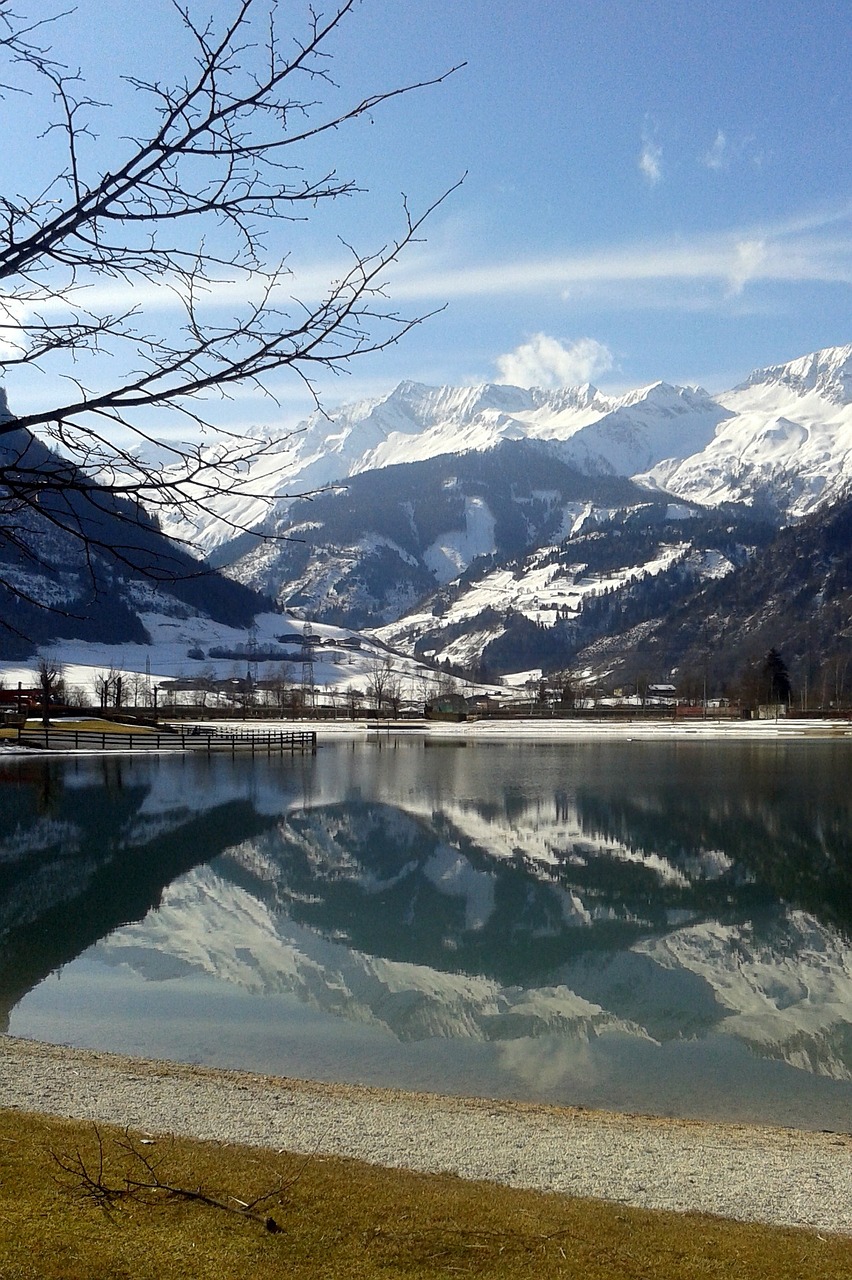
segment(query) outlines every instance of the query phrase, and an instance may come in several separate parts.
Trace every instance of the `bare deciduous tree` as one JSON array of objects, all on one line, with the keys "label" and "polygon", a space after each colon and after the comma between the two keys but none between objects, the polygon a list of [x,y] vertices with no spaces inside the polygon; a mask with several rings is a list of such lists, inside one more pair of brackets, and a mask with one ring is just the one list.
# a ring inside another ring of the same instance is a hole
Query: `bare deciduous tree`
[{"label": "bare deciduous tree", "polygon": [[363,692],[354,686],[349,686],[346,691],[346,698],[350,719],[355,720],[357,715],[358,710],[364,698]]},{"label": "bare deciduous tree", "polygon": [[395,714],[398,710],[401,693],[401,685],[399,677],[395,671],[390,655],[383,658],[377,655],[369,664],[367,675],[367,693],[374,705],[377,715],[381,716],[383,707],[387,704]]},{"label": "bare deciduous tree", "polygon": [[[306,6],[299,26],[294,9],[271,0],[222,0],[213,19],[202,16],[203,0],[150,0],[145,23],[171,18],[187,50],[184,76],[173,83],[125,77],[139,102],[148,104],[147,129],[125,140],[92,89],[50,49],[55,24],[75,22],[74,9],[48,14],[33,0],[0,0],[0,110],[29,93],[34,119],[44,109],[41,131],[63,138],[64,162],[47,183],[28,193],[0,195],[0,366],[14,407],[15,374],[37,368],[49,388],[64,385],[66,393],[17,416],[7,410],[0,390],[0,523],[7,543],[33,555],[31,512],[94,549],[120,555],[88,517],[120,498],[126,518],[178,504],[185,515],[205,510],[221,492],[248,494],[247,466],[261,448],[216,426],[215,400],[244,385],[269,396],[268,376],[285,369],[313,392],[317,375],[395,343],[425,316],[401,316],[384,297],[388,271],[406,246],[417,240],[430,209],[414,214],[403,200],[399,234],[365,251],[342,247],[349,264],[322,289],[296,299],[285,245],[275,254],[276,233],[359,189],[355,181],[326,167],[324,140],[403,94],[443,81],[446,73],[343,103],[328,66],[334,39],[358,0],[337,0],[327,15]],[[162,326],[164,298],[181,319]]]},{"label": "bare deciduous tree", "polygon": [[94,672],[92,679],[92,690],[101,710],[114,705],[119,705],[120,694],[122,681],[120,672],[112,667],[107,670],[98,670]]},{"label": "bare deciduous tree", "polygon": [[59,698],[63,696],[64,677],[63,668],[61,664],[47,657],[41,657],[38,662],[37,675],[40,694],[42,722],[45,727],[49,724],[51,705]]}]

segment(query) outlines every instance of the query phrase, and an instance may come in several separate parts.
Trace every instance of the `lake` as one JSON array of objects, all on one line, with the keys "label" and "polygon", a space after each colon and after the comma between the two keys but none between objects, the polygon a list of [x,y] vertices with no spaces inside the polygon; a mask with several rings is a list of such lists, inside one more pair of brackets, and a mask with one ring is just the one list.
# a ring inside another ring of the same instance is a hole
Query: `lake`
[{"label": "lake", "polygon": [[852,1099],[852,746],[839,742],[434,742],[403,736],[378,743],[340,742],[321,746],[316,756],[279,759],[124,757],[0,760],[0,1027],[23,1037],[283,1075],[643,1112],[849,1130]]}]

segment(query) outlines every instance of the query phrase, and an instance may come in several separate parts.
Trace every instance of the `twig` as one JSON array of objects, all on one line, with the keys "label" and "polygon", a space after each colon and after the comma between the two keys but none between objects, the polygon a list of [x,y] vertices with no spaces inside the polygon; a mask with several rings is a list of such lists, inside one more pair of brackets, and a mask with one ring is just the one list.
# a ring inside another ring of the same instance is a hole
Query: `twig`
[{"label": "twig", "polygon": [[141,1150],[136,1140],[125,1130],[124,1142],[116,1140],[116,1147],[140,1167],[135,1177],[129,1170],[116,1180],[110,1180],[106,1167],[106,1155],[103,1137],[97,1125],[93,1125],[97,1146],[96,1158],[87,1158],[77,1147],[70,1155],[51,1151],[51,1158],[71,1183],[61,1182],[68,1190],[76,1191],[108,1210],[125,1199],[144,1203],[162,1194],[168,1198],[197,1202],[257,1222],[269,1233],[280,1233],[284,1228],[270,1215],[257,1211],[257,1206],[282,1195],[301,1177],[308,1162],[304,1162],[294,1176],[279,1186],[250,1200],[230,1196],[230,1202],[220,1199],[199,1188],[194,1189],[178,1185],[161,1176],[160,1171],[168,1152],[156,1160]]}]

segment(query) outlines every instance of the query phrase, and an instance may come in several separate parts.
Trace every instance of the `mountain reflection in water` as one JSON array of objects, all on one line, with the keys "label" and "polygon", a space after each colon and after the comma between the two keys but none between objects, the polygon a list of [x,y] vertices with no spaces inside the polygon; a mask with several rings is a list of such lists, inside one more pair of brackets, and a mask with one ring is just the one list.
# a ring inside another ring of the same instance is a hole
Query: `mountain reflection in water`
[{"label": "mountain reflection in water", "polygon": [[[493,1090],[572,1101],[586,1073],[596,1105],[622,1105],[621,1094],[608,1099],[606,1079],[649,1070],[671,1072],[671,1093],[687,1089],[687,1057],[695,1088],[720,1056],[754,1074],[754,1090],[776,1085],[786,1108],[805,1080],[827,1097],[832,1119],[852,1100],[852,871],[848,748],[842,744],[479,744],[460,751],[403,739],[378,749],[360,744],[323,747],[315,758],[280,761],[116,759],[3,763],[0,779],[0,1001],[14,1034],[62,1035],[36,1014],[54,973],[97,972],[101,1000],[104,974],[132,974],[173,988],[202,978],[250,1000],[290,999],[337,1029],[339,1063],[322,1071],[348,1079],[346,1035],[372,1035],[370,1052],[388,1060],[374,1068],[375,1082],[400,1083],[393,1054],[463,1051],[470,1093]],[[243,1066],[290,1069],[288,1061],[254,1061],[251,1043],[240,1042]],[[797,1123],[819,1123],[818,1102],[803,1104]],[[667,1099],[665,1082],[656,1081],[653,1097]],[[488,1065],[476,1079],[476,1054]]]}]

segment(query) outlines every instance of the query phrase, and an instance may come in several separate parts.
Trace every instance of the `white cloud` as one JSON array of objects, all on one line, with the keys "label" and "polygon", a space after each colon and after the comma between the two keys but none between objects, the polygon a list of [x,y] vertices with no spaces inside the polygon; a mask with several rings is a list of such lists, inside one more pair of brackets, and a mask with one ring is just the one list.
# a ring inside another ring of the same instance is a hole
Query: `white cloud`
[{"label": "white cloud", "polygon": [[614,362],[613,355],[606,345],[591,338],[582,338],[566,346],[544,333],[538,333],[509,353],[498,357],[496,364],[501,381],[511,385],[526,387],[538,386],[550,388],[581,385],[612,369]]},{"label": "white cloud", "polygon": [[760,169],[773,158],[773,153],[759,148],[755,135],[730,136],[719,128],[711,145],[697,159],[704,167],[717,172],[728,170],[745,165]]},{"label": "white cloud", "polygon": [[662,174],[661,166],[662,150],[658,144],[646,143],[640,153],[639,166],[641,172],[652,185],[656,185],[661,180]]},{"label": "white cloud", "polygon": [[734,256],[729,275],[730,292],[734,295],[741,294],[747,282],[760,276],[767,262],[768,254],[766,242],[762,239],[743,240],[736,245]]},{"label": "white cloud", "polygon": [[700,294],[705,306],[740,293],[746,283],[814,284],[824,282],[852,284],[852,205],[799,214],[776,223],[641,243],[614,245],[583,253],[536,258],[510,258],[475,264],[426,254],[415,264],[402,263],[391,275],[390,292],[395,301],[415,300],[421,303],[459,299],[520,296],[553,298],[601,298],[608,305],[648,305],[656,290],[669,306],[694,296],[694,287],[710,286],[713,291]]},{"label": "white cloud", "polygon": [[719,130],[712,145],[702,158],[703,165],[714,170],[720,170],[727,167],[728,162],[727,139],[723,131]]},{"label": "white cloud", "polygon": [[638,165],[641,173],[652,186],[658,184],[662,177],[662,148],[657,141],[651,128],[647,124],[643,131],[642,144]]},{"label": "white cloud", "polygon": [[[615,244],[584,252],[537,258],[518,257],[471,263],[469,254],[454,253],[452,245],[422,245],[388,271],[388,296],[397,304],[410,304],[413,311],[459,299],[536,296],[546,299],[597,299],[609,307],[654,306],[655,297],[667,306],[686,305],[698,298],[704,308],[740,295],[747,283],[852,284],[852,202],[843,202],[832,207],[800,212],[776,223],[647,242]],[[164,314],[180,312],[182,304],[170,281],[134,287],[122,281],[96,284],[76,296],[89,309],[121,310],[137,305]],[[16,339],[25,340],[19,329],[35,311],[46,317],[69,312],[69,300],[46,291],[40,300],[22,302],[0,291],[0,343],[8,356]],[[276,303],[286,310],[294,297],[307,301],[321,295],[328,282],[341,274],[341,262],[321,261],[294,265],[293,275],[285,278],[275,296]],[[253,290],[242,282],[213,282],[206,296],[207,307],[240,310]]]},{"label": "white cloud", "polygon": [[[45,283],[27,290],[17,297],[12,293],[0,292],[0,322],[10,328],[12,312],[19,325],[35,316],[60,317],[67,321],[75,314],[94,315],[104,311],[123,312],[133,309],[162,313],[185,312],[190,295],[185,280],[166,272],[159,279],[130,281],[121,279],[103,281],[93,277],[86,278],[80,273],[72,287],[67,287],[65,280],[57,276],[55,285]],[[336,281],[345,279],[353,264],[340,257],[281,271],[271,295],[276,305],[286,307],[293,299],[312,301],[325,296]],[[211,278],[202,283],[198,280],[191,300],[197,309],[245,308],[261,302],[270,280],[263,273],[235,270],[232,278]]]}]

